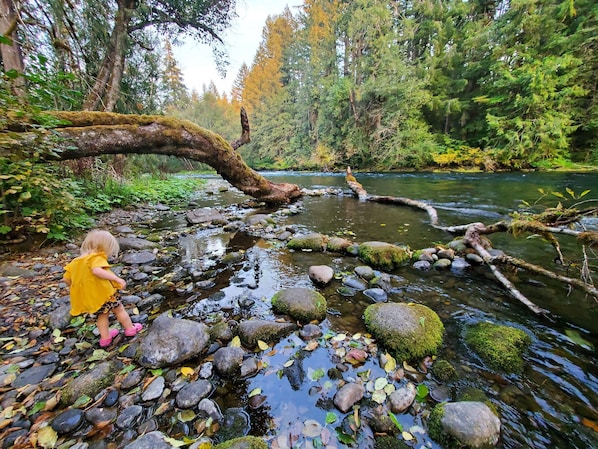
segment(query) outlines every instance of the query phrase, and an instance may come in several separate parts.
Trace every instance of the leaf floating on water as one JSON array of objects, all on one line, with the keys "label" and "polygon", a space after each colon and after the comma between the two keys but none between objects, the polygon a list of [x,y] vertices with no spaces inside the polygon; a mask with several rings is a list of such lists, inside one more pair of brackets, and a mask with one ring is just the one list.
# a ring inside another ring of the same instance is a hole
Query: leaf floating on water
[{"label": "leaf floating on water", "polygon": [[373,394],[372,395],[371,399],[379,404],[383,404],[386,400],[387,395],[386,394],[383,390],[375,390]]},{"label": "leaf floating on water", "polygon": [[335,335],[332,339],[333,341],[340,342],[344,341],[347,337],[346,338],[346,334],[343,333]]},{"label": "leaf floating on water", "polygon": [[414,439],[414,436],[408,432],[407,431],[403,431],[401,435],[405,441],[410,441]]},{"label": "leaf floating on water", "polygon": [[249,393],[248,398],[250,398],[254,396],[258,395],[262,393],[262,389],[258,387],[254,389]]},{"label": "leaf floating on water", "polygon": [[389,416],[391,420],[395,425],[398,429],[398,430],[402,432],[403,430],[403,428],[401,424],[398,420],[395,414],[391,412],[389,412]]},{"label": "leaf floating on water", "polygon": [[313,381],[317,381],[323,377],[324,377],[325,373],[324,369],[323,368],[319,368],[315,370],[310,367],[309,366],[307,374],[309,379]]},{"label": "leaf floating on water", "polygon": [[384,366],[384,368],[385,372],[389,373],[395,370],[396,370],[397,365],[396,364],[396,360],[391,356],[387,354],[387,361]]},{"label": "leaf floating on water", "polygon": [[332,424],[337,421],[338,417],[337,416],[334,412],[327,412],[325,420],[327,424]]},{"label": "leaf floating on water", "polygon": [[269,345],[265,342],[261,340],[258,340],[257,343],[258,348],[263,351],[267,350],[269,347]]},{"label": "leaf floating on water", "polygon": [[375,380],[374,389],[377,390],[383,390],[388,384],[388,380],[385,378],[380,377]]},{"label": "leaf floating on water", "polygon": [[351,349],[347,354],[345,358],[345,360],[354,365],[356,365],[362,363],[367,359],[368,355],[364,350],[358,349]]},{"label": "leaf floating on water", "polygon": [[319,346],[319,342],[315,340],[311,340],[303,349],[307,351],[312,351],[318,348]]},{"label": "leaf floating on water", "polygon": [[307,437],[313,438],[320,436],[322,430],[322,426],[318,421],[311,419],[307,419],[303,424],[302,434]]},{"label": "leaf floating on water", "polygon": [[241,342],[239,336],[235,336],[231,341],[229,344],[229,347],[239,347],[241,346]]},{"label": "leaf floating on water", "polygon": [[285,367],[289,367],[293,365],[294,363],[294,359],[291,359],[289,360],[282,365]]}]

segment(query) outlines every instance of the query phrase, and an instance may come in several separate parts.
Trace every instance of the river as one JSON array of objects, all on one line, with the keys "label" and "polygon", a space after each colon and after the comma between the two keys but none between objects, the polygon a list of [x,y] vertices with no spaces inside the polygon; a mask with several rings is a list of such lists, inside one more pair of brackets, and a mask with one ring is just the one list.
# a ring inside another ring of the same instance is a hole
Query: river
[{"label": "river", "polygon": [[[484,266],[467,272],[419,271],[407,266],[393,272],[403,281],[390,295],[390,301],[415,301],[429,306],[440,316],[447,330],[439,357],[452,362],[459,374],[459,381],[440,386],[429,376],[423,379],[434,395],[420,404],[419,411],[398,415],[399,423],[416,438],[408,443],[412,447],[441,448],[425,433],[425,408],[434,406],[435,400],[456,400],[463,392],[471,389],[482,391],[497,410],[502,422],[500,448],[597,448],[598,398],[597,358],[598,334],[598,305],[596,299],[554,281],[524,272],[507,273],[524,295],[534,303],[550,312],[552,320],[536,316],[501,287]],[[489,224],[508,218],[512,211],[521,211],[524,203],[548,206],[580,204],[579,208],[595,206],[589,199],[598,197],[598,173],[517,173],[495,174],[423,173],[376,174],[357,173],[357,179],[370,194],[406,197],[428,203],[438,210],[440,225],[456,225],[479,221]],[[306,196],[301,201],[303,212],[287,217],[285,223],[302,233],[313,232],[345,236],[356,242],[379,240],[419,249],[450,241],[454,236],[431,226],[426,212],[408,207],[360,201],[348,194],[343,174],[276,172],[267,172],[263,175],[273,181],[294,183],[304,188],[331,188],[345,191],[340,195]],[[313,378],[314,369],[327,373],[333,365],[329,349],[320,348],[312,352],[298,351],[299,343],[291,338],[279,342],[264,363],[273,367],[280,366],[291,356],[300,361],[302,374],[267,368],[253,378],[222,386],[218,392],[222,409],[246,406],[248,392],[259,390],[266,401],[262,407],[248,411],[252,433],[256,435],[295,434],[297,446],[308,447],[315,442],[302,439],[296,425],[312,418],[323,425],[334,407],[327,392],[327,378]],[[336,272],[347,273],[360,263],[355,259],[327,253],[290,252],[283,246],[240,235],[223,238],[219,235],[207,238],[215,251],[243,250],[246,255],[243,267],[219,279],[209,295],[234,299],[250,296],[266,316],[269,312],[264,300],[283,288],[294,286],[313,287],[306,274],[310,265],[331,265]],[[523,329],[532,337],[531,349],[524,355],[525,365],[524,373],[504,375],[488,370],[464,344],[462,334],[464,327],[482,319]],[[555,264],[555,249],[540,237],[501,235],[490,235],[493,246],[513,256],[543,265],[562,274],[573,275],[583,261],[580,247],[569,237],[559,237],[570,270]],[[361,292],[349,297],[339,294],[337,282],[321,291],[327,299],[330,312],[322,327],[333,332],[362,335],[365,331],[361,314],[370,302]],[[246,197],[232,189],[199,198],[198,206],[213,206],[240,202]],[[374,360],[368,360],[361,369],[380,374],[380,368]],[[587,250],[594,272],[597,265],[596,251]],[[597,219],[584,223],[598,231]],[[568,199],[562,199],[549,192],[558,192]],[[592,190],[582,198],[577,197],[586,190]],[[192,313],[201,314],[197,306]]]}]

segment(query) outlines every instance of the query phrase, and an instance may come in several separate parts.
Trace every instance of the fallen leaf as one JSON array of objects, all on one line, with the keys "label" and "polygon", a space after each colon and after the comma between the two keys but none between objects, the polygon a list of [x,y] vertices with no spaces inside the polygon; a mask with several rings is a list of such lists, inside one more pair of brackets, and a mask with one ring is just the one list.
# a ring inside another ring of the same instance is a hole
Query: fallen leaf
[{"label": "fallen leaf", "polygon": [[249,393],[248,398],[250,398],[254,396],[258,395],[262,393],[262,389],[260,388],[255,388]]},{"label": "fallen leaf", "polygon": [[312,351],[318,348],[319,346],[319,342],[315,340],[312,340],[305,346],[304,350],[308,351]]},{"label": "fallen leaf", "polygon": [[190,367],[182,367],[181,370],[181,374],[184,376],[190,376],[194,374],[194,369]]},{"label": "fallen leaf", "polygon": [[239,336],[235,336],[231,341],[229,344],[229,347],[239,347],[241,346],[241,342]]},{"label": "fallen leaf", "polygon": [[282,365],[285,367],[289,367],[294,364],[294,359],[291,359],[289,360]]},{"label": "fallen leaf", "polygon": [[265,342],[261,340],[258,340],[257,343],[258,348],[263,351],[267,350],[269,347],[269,345]]},{"label": "fallen leaf", "polygon": [[183,441],[177,440],[173,438],[164,436],[163,438],[165,442],[166,442],[172,446],[175,447],[181,447],[187,445],[187,443]]},{"label": "fallen leaf", "polygon": [[414,436],[408,432],[407,431],[403,431],[401,435],[405,441],[410,441],[414,439]]},{"label": "fallen leaf", "polygon": [[58,440],[58,436],[56,432],[52,427],[48,425],[48,426],[42,428],[38,431],[37,436],[37,442],[43,449],[50,448],[54,448]]}]

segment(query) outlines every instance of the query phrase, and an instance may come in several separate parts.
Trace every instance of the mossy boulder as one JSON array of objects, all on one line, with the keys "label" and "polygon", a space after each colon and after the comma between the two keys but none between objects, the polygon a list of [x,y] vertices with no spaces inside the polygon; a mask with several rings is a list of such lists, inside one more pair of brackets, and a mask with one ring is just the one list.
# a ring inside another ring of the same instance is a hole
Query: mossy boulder
[{"label": "mossy boulder", "polygon": [[439,380],[440,382],[445,383],[458,379],[458,375],[456,370],[452,364],[446,360],[438,360],[434,362],[432,368],[432,372],[435,378]]},{"label": "mossy boulder", "polygon": [[359,246],[359,258],[364,262],[369,265],[387,270],[392,270],[406,264],[410,259],[410,253],[407,249],[388,243],[375,241],[361,243]]},{"label": "mossy boulder", "polygon": [[528,348],[531,343],[531,339],[529,335],[521,329],[484,321],[469,327],[465,333],[465,341],[470,348],[491,368],[495,370],[507,373],[517,373],[523,371],[523,363],[522,354]]},{"label": "mossy boulder", "polygon": [[340,237],[335,237],[333,236],[328,239],[326,243],[326,250],[329,252],[345,253],[349,247],[354,243],[344,238]]},{"label": "mossy boulder", "polygon": [[253,436],[245,436],[243,437],[235,438],[216,445],[215,444],[214,449],[268,449],[268,445],[263,439]]},{"label": "mossy boulder", "polygon": [[76,400],[82,396],[94,397],[105,388],[114,384],[115,376],[119,368],[114,361],[100,363],[95,366],[89,371],[78,376],[67,383],[61,391],[61,396],[60,400],[63,405],[72,405]]},{"label": "mossy boulder", "polygon": [[428,423],[428,429],[431,437],[448,449],[459,448],[482,449],[491,449],[497,445],[500,434],[500,420],[487,405],[481,402],[452,402],[437,404],[432,411]]},{"label": "mossy boulder", "polygon": [[295,287],[282,290],[277,293],[272,297],[271,302],[273,310],[277,313],[288,315],[292,318],[303,323],[307,323],[315,320],[320,321],[326,317],[327,303],[325,298],[319,293],[313,290],[306,288]]},{"label": "mossy boulder", "polygon": [[367,307],[364,313],[365,325],[369,332],[400,361],[416,359],[429,355],[435,354],[442,343],[444,327],[438,315],[432,310],[424,305],[412,303],[377,303]]},{"label": "mossy boulder", "polygon": [[295,250],[300,250],[323,251],[327,241],[327,236],[317,233],[309,233],[311,234],[299,235],[290,240],[287,244],[287,248]]}]

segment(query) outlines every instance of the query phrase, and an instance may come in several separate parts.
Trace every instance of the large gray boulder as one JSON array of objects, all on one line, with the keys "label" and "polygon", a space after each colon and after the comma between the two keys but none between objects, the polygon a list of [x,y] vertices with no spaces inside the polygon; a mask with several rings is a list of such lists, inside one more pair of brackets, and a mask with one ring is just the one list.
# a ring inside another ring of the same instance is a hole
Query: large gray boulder
[{"label": "large gray boulder", "polygon": [[166,315],[162,315],[155,319],[142,340],[136,357],[140,365],[150,368],[158,368],[171,365],[175,365],[201,354],[209,343],[209,337],[208,328],[202,323],[184,319],[173,318]]}]

